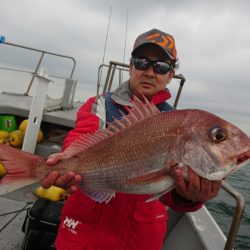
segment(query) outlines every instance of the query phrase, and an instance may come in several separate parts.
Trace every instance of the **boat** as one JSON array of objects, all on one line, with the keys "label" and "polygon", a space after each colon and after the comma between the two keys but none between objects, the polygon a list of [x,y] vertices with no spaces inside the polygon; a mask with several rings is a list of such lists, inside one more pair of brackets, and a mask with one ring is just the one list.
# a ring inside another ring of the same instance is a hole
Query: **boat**
[{"label": "boat", "polygon": [[[75,101],[74,97],[77,87],[77,82],[73,77],[76,62],[73,57],[33,48],[26,46],[8,42],[2,40],[1,46],[15,47],[21,50],[40,53],[40,58],[36,66],[34,71],[23,70],[23,68],[0,67],[0,72],[3,71],[11,73],[16,71],[31,75],[31,79],[25,92],[21,93],[11,92],[0,92],[0,115],[8,114],[15,117],[17,123],[25,119],[32,121],[28,126],[26,131],[22,149],[23,150],[46,157],[52,153],[60,151],[63,139],[68,131],[73,128],[78,108],[82,105],[82,102]],[[162,249],[175,250],[185,249],[186,250],[197,250],[206,249],[208,250],[233,249],[239,226],[241,217],[244,210],[244,197],[224,180],[223,185],[223,189],[234,198],[236,202],[234,216],[227,235],[225,235],[211,214],[205,206],[196,212],[184,213],[178,213],[168,207],[168,231],[165,237]],[[12,250],[22,249],[24,238],[24,234],[22,228],[27,212],[33,205],[37,198],[29,191],[40,185],[37,183],[24,183],[20,182],[13,185],[8,186],[8,192],[0,196],[0,243],[1,249]],[[50,98],[47,92],[51,79],[48,71],[42,67],[43,59],[47,55],[66,59],[72,61],[72,66],[69,76],[64,79],[62,98]],[[110,64],[101,64],[98,69],[97,82],[97,95],[111,90],[114,85],[115,74],[118,74],[116,84],[121,84],[122,72],[128,71],[128,65],[110,60]],[[175,100],[173,105],[177,107],[186,78],[180,74],[173,76],[178,84]],[[36,136],[40,127],[47,133],[43,142],[37,143]],[[106,76],[103,86],[101,83],[101,75],[106,68]],[[29,95],[30,89],[36,85],[33,96]],[[4,84],[0,77],[1,87]]]}]

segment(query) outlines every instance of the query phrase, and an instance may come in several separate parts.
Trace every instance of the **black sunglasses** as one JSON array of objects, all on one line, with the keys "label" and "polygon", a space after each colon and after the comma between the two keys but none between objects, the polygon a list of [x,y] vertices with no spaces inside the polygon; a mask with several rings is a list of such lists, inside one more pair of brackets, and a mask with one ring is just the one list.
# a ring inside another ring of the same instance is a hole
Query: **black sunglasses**
[{"label": "black sunglasses", "polygon": [[173,65],[172,65],[169,63],[162,61],[154,61],[147,58],[132,58],[131,61],[135,67],[136,69],[141,70],[145,70],[152,66],[155,73],[160,74],[165,74],[169,72],[169,71],[173,69]]}]

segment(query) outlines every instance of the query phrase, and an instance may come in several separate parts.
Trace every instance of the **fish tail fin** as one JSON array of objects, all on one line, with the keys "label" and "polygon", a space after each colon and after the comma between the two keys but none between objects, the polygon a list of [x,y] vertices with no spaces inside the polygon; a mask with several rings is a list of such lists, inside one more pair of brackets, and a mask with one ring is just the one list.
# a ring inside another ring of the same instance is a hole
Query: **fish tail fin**
[{"label": "fish tail fin", "polygon": [[13,161],[11,165],[7,164],[0,163],[0,185],[4,185],[12,183],[17,181],[18,180],[35,179],[35,175],[31,168],[25,166],[21,166],[17,163],[16,165]]},{"label": "fish tail fin", "polygon": [[12,186],[18,183],[30,183],[33,179],[33,181],[37,180],[36,175],[36,169],[38,165],[42,158],[38,156],[8,146],[0,144],[0,195],[9,192],[8,186],[12,185]]}]

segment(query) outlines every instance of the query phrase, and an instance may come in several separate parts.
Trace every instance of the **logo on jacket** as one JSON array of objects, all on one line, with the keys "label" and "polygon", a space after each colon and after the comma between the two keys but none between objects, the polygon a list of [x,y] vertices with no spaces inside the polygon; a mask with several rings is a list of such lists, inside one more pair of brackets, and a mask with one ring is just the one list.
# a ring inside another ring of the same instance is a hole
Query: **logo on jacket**
[{"label": "logo on jacket", "polygon": [[63,228],[67,229],[73,233],[73,234],[77,234],[77,233],[76,229],[79,224],[81,224],[81,222],[73,219],[66,216],[63,222]]}]

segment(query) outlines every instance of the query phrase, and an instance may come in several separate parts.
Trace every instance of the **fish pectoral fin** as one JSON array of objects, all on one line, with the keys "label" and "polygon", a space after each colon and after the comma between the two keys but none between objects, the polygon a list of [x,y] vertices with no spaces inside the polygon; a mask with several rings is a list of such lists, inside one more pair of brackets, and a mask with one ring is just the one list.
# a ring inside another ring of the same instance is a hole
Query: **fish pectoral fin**
[{"label": "fish pectoral fin", "polygon": [[164,168],[159,170],[150,172],[143,175],[131,178],[127,180],[125,184],[135,184],[139,183],[144,184],[149,183],[153,181],[156,182],[161,179],[166,177],[169,174],[167,173],[171,170],[168,168]]},{"label": "fish pectoral fin", "polygon": [[110,193],[98,191],[87,191],[83,190],[83,193],[89,197],[93,200],[100,203],[105,202],[107,204],[114,196],[115,198],[115,193]]}]

